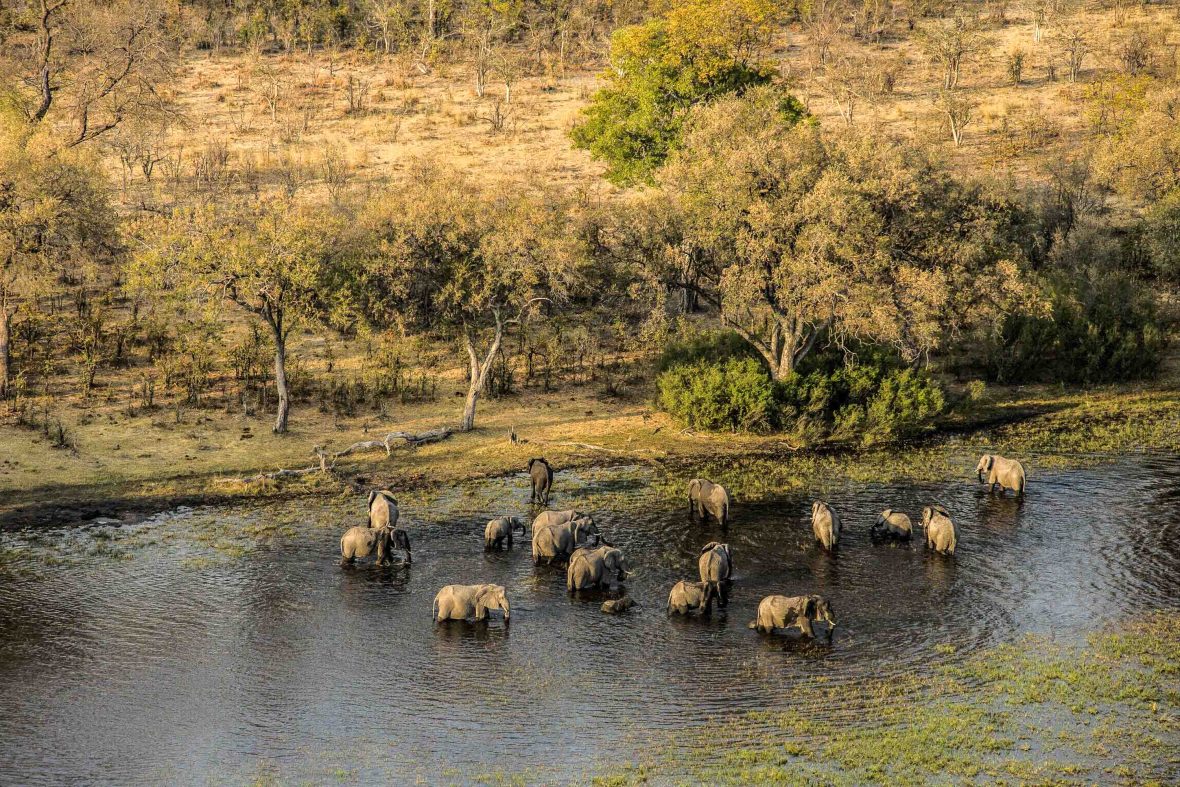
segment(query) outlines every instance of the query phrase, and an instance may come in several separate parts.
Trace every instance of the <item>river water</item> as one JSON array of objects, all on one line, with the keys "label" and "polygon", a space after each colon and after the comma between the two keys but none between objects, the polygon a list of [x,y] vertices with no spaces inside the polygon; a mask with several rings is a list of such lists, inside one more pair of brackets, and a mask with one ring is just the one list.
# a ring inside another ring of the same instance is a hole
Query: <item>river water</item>
[{"label": "river water", "polygon": [[[599,502],[594,517],[636,570],[625,589],[640,605],[621,617],[600,613],[601,597],[569,598],[562,571],[532,566],[527,541],[511,551],[485,555],[481,533],[487,518],[504,513],[528,514],[526,478],[502,479],[402,503],[414,548],[413,565],[338,567],[338,535],[363,517],[363,497],[173,512],[135,523],[0,533],[0,783],[461,782],[517,775],[529,780],[570,781],[649,752],[652,743],[729,713],[799,706],[811,685],[911,673],[1033,631],[1069,639],[1150,610],[1180,607],[1180,460],[1140,455],[1081,469],[1033,474],[1025,502],[990,495],[970,477],[937,485],[852,485],[827,497],[846,522],[836,557],[812,545],[808,497],[792,496],[767,505],[735,505],[727,534],[653,493],[642,467],[557,476],[554,506]],[[698,548],[711,539],[731,543],[737,572],[728,607],[707,618],[667,619],[667,590],[680,578],[695,579]],[[794,633],[766,637],[747,629],[759,599],[769,593],[828,595],[840,620],[831,643],[803,641]],[[918,538],[909,546],[872,542],[867,527],[887,505],[918,518],[922,506],[936,500],[950,508],[961,530],[954,558],[928,554]],[[486,582],[505,584],[512,604],[512,623],[431,625],[431,599],[443,584]],[[824,709],[825,717],[861,721],[851,707]]]}]

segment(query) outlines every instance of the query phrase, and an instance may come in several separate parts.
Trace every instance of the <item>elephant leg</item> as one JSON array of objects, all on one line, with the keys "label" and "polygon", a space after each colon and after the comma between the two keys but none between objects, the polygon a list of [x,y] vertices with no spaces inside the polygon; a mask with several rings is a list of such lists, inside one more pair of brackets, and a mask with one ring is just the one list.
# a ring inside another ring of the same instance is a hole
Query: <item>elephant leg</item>
[{"label": "elephant leg", "polygon": [[726,583],[722,582],[717,583],[720,606],[725,608],[728,604],[728,592],[726,587]]}]

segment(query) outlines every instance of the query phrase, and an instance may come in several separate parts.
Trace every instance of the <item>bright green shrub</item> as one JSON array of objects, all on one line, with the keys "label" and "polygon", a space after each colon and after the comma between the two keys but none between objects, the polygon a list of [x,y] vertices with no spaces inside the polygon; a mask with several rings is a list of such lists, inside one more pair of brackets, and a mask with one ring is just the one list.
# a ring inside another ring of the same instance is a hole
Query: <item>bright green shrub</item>
[{"label": "bright green shrub", "polygon": [[892,371],[884,375],[877,389],[867,403],[868,428],[865,441],[879,441],[908,436],[918,432],[935,417],[943,412],[946,402],[944,392],[928,375],[908,368]]},{"label": "bright green shrub", "polygon": [[706,331],[681,341],[674,342],[665,348],[657,363],[657,370],[664,371],[676,365],[683,365],[702,361],[719,362],[731,358],[749,358],[760,362],[760,357],[755,349],[747,341],[734,331],[728,330]]},{"label": "bright green shrub", "polygon": [[673,365],[657,377],[660,408],[692,428],[708,430],[749,431],[768,431],[774,427],[777,410],[774,383],[762,365],[750,358],[730,358],[719,362],[706,360]]}]

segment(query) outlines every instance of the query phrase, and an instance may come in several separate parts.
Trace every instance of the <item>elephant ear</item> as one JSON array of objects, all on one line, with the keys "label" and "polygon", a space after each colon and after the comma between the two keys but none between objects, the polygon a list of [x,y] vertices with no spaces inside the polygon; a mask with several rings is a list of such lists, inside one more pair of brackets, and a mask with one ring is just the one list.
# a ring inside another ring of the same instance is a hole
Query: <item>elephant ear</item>
[{"label": "elephant ear", "polygon": [[809,618],[814,618],[816,615],[816,596],[808,596],[804,608],[804,615]]},{"label": "elephant ear", "polygon": [[371,510],[374,502],[378,494],[378,490],[374,489],[370,491],[368,498],[368,509]]},{"label": "elephant ear", "polygon": [[395,532],[395,537],[397,546],[407,551],[411,550],[410,540],[407,531],[399,528]]},{"label": "elephant ear", "polygon": [[531,458],[528,463],[527,466],[528,471],[531,473],[534,465],[538,460],[535,458]]},{"label": "elephant ear", "polygon": [[995,460],[995,455],[986,455],[986,465],[985,469],[990,472],[994,466]]}]

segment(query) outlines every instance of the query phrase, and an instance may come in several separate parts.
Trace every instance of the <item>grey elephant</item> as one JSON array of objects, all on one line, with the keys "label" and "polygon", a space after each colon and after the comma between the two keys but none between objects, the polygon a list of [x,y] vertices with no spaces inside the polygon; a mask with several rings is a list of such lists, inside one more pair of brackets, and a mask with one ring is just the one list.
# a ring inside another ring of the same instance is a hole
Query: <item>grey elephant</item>
[{"label": "grey elephant", "polygon": [[580,548],[574,551],[570,558],[567,570],[567,590],[571,592],[599,588],[610,588],[612,576],[620,581],[626,577],[629,569],[622,551],[607,544],[594,549]]},{"label": "grey elephant", "polygon": [[984,482],[986,473],[986,481],[991,492],[998,486],[1002,495],[1005,489],[1011,489],[1017,496],[1024,496],[1026,480],[1026,472],[1023,466],[1019,461],[992,454],[984,454],[980,459],[977,465],[977,476],[980,482]]},{"label": "grey elephant", "polygon": [[499,549],[505,541],[510,550],[513,543],[513,534],[518,528],[522,536],[526,535],[526,527],[524,523],[519,517],[509,516],[503,516],[489,521],[485,528],[485,550]]},{"label": "grey elephant", "polygon": [[373,490],[369,493],[368,500],[369,523],[371,528],[386,527],[396,527],[399,519],[399,510],[397,501],[389,490]]},{"label": "grey elephant", "polygon": [[730,502],[729,495],[725,487],[705,479],[697,479],[690,480],[688,494],[690,510],[694,511],[698,517],[703,519],[707,514],[712,516],[724,526],[728,525]]},{"label": "grey elephant", "polygon": [[706,604],[710,604],[713,597],[718,598],[721,607],[727,606],[728,602],[727,583],[731,580],[734,568],[731,549],[728,544],[716,542],[710,542],[702,548],[698,561],[698,565],[700,577],[706,588]]},{"label": "grey elephant", "polygon": [[712,599],[707,582],[693,582],[682,580],[672,587],[669,595],[667,609],[668,614],[675,614],[686,615],[695,610],[701,610],[706,613],[710,611]]},{"label": "grey elephant", "polygon": [[573,510],[555,511],[547,510],[542,512],[532,521],[532,528],[535,532],[538,528],[567,523],[575,519],[590,518],[588,514]]},{"label": "grey elephant", "polygon": [[912,536],[912,522],[909,516],[902,512],[898,512],[891,509],[885,509],[880,514],[871,529],[871,534],[894,538],[900,540],[909,541]]},{"label": "grey elephant", "polygon": [[404,550],[407,564],[413,562],[409,538],[405,530],[398,528],[385,527],[375,528],[356,526],[346,531],[340,539],[341,565],[351,565],[356,558],[363,558],[376,553],[376,565],[388,565],[390,561],[390,553],[394,548]]},{"label": "grey elephant", "polygon": [[597,543],[599,532],[592,518],[584,516],[557,524],[545,523],[538,525],[534,522],[532,540],[532,555],[534,564],[539,565],[543,559],[547,564],[568,559],[579,546],[592,539]]},{"label": "grey elephant", "polygon": [[812,508],[812,527],[816,539],[827,551],[834,551],[838,545],[842,528],[841,521],[838,515],[829,505],[822,501],[814,501]]},{"label": "grey elephant", "polygon": [[925,533],[927,547],[943,554],[953,554],[957,545],[957,528],[945,507],[938,504],[934,504],[923,508],[922,517],[922,523]]},{"label": "grey elephant", "polygon": [[530,502],[548,505],[550,492],[553,481],[553,471],[545,458],[531,458],[528,463],[527,469],[531,479],[531,493]]},{"label": "grey elephant", "polygon": [[836,625],[833,607],[826,599],[818,595],[788,597],[781,595],[770,595],[760,601],[757,611],[756,619],[748,624],[749,628],[768,634],[780,629],[797,626],[804,635],[810,638],[814,637],[813,623],[826,622],[828,627],[829,640]]},{"label": "grey elephant", "polygon": [[503,586],[493,584],[457,585],[444,586],[433,599],[433,621],[462,620],[472,618],[476,621],[487,620],[488,610],[497,609],[502,610],[505,622],[508,623],[510,616],[510,605]]}]

